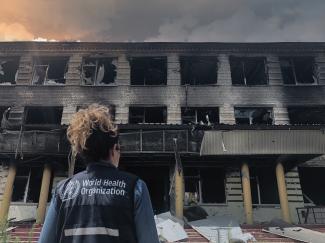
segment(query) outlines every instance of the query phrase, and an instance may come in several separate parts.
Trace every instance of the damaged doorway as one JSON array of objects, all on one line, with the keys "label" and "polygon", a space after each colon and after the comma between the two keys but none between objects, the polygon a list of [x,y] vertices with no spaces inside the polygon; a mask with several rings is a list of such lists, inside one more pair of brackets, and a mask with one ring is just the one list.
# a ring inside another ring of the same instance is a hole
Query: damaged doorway
[{"label": "damaged doorway", "polygon": [[325,206],[325,195],[324,191],[325,185],[325,168],[323,167],[299,167],[299,171],[300,183],[302,191],[304,198],[304,202],[313,204],[317,206]]},{"label": "damaged doorway", "polygon": [[145,167],[147,166],[127,166],[125,170],[138,176],[145,182],[148,188],[150,195],[153,208],[155,215],[169,210],[169,167],[167,166]]}]

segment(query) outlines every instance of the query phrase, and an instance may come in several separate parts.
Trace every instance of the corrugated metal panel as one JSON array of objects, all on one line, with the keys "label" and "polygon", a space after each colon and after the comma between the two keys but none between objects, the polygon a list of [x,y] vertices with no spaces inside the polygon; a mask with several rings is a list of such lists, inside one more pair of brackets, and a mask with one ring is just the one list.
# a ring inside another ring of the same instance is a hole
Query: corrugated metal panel
[{"label": "corrugated metal panel", "polygon": [[258,155],[265,154],[325,154],[325,135],[324,131],[318,130],[234,130],[232,131],[205,131],[205,132],[201,147],[201,155],[251,155],[256,154]]}]

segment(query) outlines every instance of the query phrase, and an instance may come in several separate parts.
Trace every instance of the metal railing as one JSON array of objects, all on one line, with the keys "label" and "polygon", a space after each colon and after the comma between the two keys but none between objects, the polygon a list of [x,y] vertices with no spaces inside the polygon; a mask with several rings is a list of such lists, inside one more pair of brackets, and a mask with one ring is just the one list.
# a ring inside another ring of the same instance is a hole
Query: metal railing
[{"label": "metal railing", "polygon": [[189,130],[154,130],[150,131],[146,130],[136,130],[138,131],[122,132],[120,134],[120,140],[121,146],[123,151],[128,152],[161,152],[172,153],[174,152],[173,143],[173,139],[177,138],[179,152],[191,152],[196,153],[200,152],[200,148],[203,135],[203,133],[201,134],[196,133],[194,134]]},{"label": "metal railing", "polygon": [[296,208],[297,213],[299,221],[299,224],[325,224],[325,206],[305,206],[307,207],[302,207]]}]

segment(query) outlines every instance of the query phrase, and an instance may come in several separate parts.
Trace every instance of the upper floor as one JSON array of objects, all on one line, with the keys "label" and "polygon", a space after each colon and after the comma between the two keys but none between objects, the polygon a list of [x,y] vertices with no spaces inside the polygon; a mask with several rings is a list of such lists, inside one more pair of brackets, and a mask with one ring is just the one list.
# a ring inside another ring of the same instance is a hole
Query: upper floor
[{"label": "upper floor", "polygon": [[[55,114],[60,110],[62,118],[58,123],[66,124],[78,107],[96,102],[115,107],[117,123],[157,123],[178,124],[191,123],[254,124],[259,123],[280,125],[281,124],[323,124],[322,116],[325,105],[325,43],[77,43],[59,43],[12,42],[8,43],[0,43],[0,107],[16,107],[11,112],[11,120],[23,120],[27,111],[38,107],[55,107]],[[301,121],[307,112],[311,113],[306,121]],[[155,114],[154,118],[146,114]],[[299,119],[298,123],[292,120]]]},{"label": "upper floor", "polygon": [[175,85],[204,86],[208,85],[227,86],[270,86],[274,85],[291,86],[325,85],[325,43],[80,43],[76,42],[70,43],[59,43],[11,42],[9,43],[0,43],[0,85],[29,85],[34,86],[53,85],[106,86],[130,85],[135,86],[158,86]]}]

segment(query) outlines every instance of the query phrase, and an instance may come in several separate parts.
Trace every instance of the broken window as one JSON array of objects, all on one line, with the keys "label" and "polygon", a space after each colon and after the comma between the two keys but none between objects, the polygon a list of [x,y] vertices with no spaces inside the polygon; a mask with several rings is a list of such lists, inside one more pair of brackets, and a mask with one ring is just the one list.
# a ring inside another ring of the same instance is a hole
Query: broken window
[{"label": "broken window", "polygon": [[266,85],[268,82],[266,59],[265,57],[240,57],[230,56],[229,61],[230,59],[230,63],[232,82],[233,85]]},{"label": "broken window", "polygon": [[131,70],[131,85],[167,85],[167,57],[133,57],[129,59]]},{"label": "broken window", "polygon": [[218,108],[216,107],[201,107],[197,108],[191,107],[185,107],[181,109],[182,120],[182,124],[207,124],[207,125],[220,123],[219,122],[219,115]]},{"label": "broken window", "polygon": [[180,57],[181,77],[181,84],[183,85],[187,84],[192,85],[202,85],[213,84],[217,83],[218,69],[218,58],[214,56],[186,56],[188,57],[182,56],[184,57]]},{"label": "broken window", "polygon": [[273,115],[272,108],[262,107],[235,107],[234,112],[235,110],[235,116],[236,124],[247,124],[251,125],[260,124],[272,124],[273,122]]},{"label": "broken window", "polygon": [[68,70],[68,57],[39,57],[34,59],[34,64],[32,82],[33,85],[53,85],[64,84],[66,79],[66,74]]},{"label": "broken window", "polygon": [[62,116],[63,108],[64,107],[26,107],[25,110],[25,124],[31,124],[36,125],[43,124],[60,125]]},{"label": "broken window", "polygon": [[318,80],[318,70],[317,66],[313,57],[279,57],[281,69],[284,84],[290,84],[294,85],[305,84],[316,84]]},{"label": "broken window", "polygon": [[42,174],[43,172],[41,168],[34,168],[18,167],[17,173],[15,179],[13,187],[12,201],[14,202],[33,203],[38,203],[39,199],[40,190],[42,179]]},{"label": "broken window", "polygon": [[290,124],[299,125],[304,125],[321,124],[325,124],[325,107],[323,106],[318,106],[310,107],[306,106],[304,107],[288,107],[287,109],[290,122]]},{"label": "broken window", "polygon": [[85,58],[83,62],[82,71],[82,84],[87,85],[105,85],[110,84],[115,82],[116,77],[117,73],[116,68],[117,70],[117,58],[111,58],[105,57],[107,58]]},{"label": "broken window", "polygon": [[144,123],[166,123],[167,121],[167,108],[165,107],[130,107],[129,110],[129,123],[133,124]]},{"label": "broken window", "polygon": [[259,167],[261,168],[251,168],[250,173],[250,182],[251,186],[252,200],[253,204],[279,204],[279,200],[277,184],[275,172],[275,170],[276,169],[264,167],[266,168]]},{"label": "broken window", "polygon": [[0,85],[3,84],[15,84],[17,80],[18,75],[19,61],[19,57],[7,57],[5,58],[0,58]]},{"label": "broken window", "polygon": [[324,175],[325,171],[325,168],[321,167],[299,167],[299,173],[301,189],[304,196],[305,203],[312,203],[316,205],[320,205],[324,206],[325,204],[325,196],[324,192],[325,184],[325,179]]},{"label": "broken window", "polygon": [[189,205],[203,203],[226,203],[225,188],[225,173],[222,169],[218,168],[204,168],[184,167],[185,192],[185,205]]},{"label": "broken window", "polygon": [[8,108],[10,107],[7,106],[0,106],[0,121],[2,119],[4,114],[7,116],[4,118],[8,119],[9,117],[9,112]]}]

